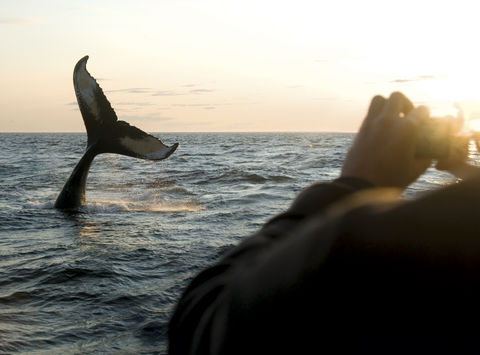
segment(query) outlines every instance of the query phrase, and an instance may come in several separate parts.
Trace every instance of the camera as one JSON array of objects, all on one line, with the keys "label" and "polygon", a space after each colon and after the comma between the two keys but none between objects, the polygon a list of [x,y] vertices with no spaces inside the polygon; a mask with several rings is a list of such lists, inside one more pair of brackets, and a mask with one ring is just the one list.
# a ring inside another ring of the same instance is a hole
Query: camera
[{"label": "camera", "polygon": [[419,158],[437,159],[444,159],[448,157],[451,147],[463,125],[463,120],[461,117],[447,116],[437,118],[433,117],[421,122],[417,139],[415,156]]}]

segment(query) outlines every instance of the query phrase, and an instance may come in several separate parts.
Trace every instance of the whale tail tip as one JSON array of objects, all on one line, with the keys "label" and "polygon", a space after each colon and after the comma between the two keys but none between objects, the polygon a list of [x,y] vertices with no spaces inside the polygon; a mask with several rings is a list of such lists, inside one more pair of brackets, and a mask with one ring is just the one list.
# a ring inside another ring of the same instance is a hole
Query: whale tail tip
[{"label": "whale tail tip", "polygon": [[178,143],[168,147],[159,139],[131,125],[124,121],[119,121],[115,112],[96,80],[90,74],[85,67],[89,57],[88,55],[80,59],[76,65],[74,70],[73,79],[75,91],[80,110],[86,127],[88,138],[87,148],[96,144],[100,153],[106,152],[126,155],[142,159],[155,160],[161,160],[166,158],[172,154],[178,146]]}]

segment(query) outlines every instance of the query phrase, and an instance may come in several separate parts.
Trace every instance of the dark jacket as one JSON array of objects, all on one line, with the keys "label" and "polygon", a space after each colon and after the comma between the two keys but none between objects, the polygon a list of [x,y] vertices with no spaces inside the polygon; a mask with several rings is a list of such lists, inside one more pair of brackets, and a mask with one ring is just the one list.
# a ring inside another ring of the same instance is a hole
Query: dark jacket
[{"label": "dark jacket", "polygon": [[480,347],[479,325],[480,289],[480,177],[438,190],[411,201],[380,202],[376,197],[358,199],[359,191],[365,195],[369,184],[359,179],[342,178],[330,183],[319,183],[303,191],[288,210],[272,219],[258,232],[234,248],[215,265],[200,273],[186,289],[170,322],[169,335],[169,354],[286,354],[355,353],[359,354],[426,353],[466,353]]}]

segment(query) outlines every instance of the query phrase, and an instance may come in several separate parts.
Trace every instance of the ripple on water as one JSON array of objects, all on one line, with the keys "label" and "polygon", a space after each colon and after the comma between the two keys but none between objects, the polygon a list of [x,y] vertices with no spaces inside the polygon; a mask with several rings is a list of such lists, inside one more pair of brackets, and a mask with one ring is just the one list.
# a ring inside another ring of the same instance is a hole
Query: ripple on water
[{"label": "ripple on water", "polygon": [[[2,186],[0,197],[0,353],[65,354],[74,353],[91,354],[114,353],[149,354],[166,353],[168,320],[176,301],[187,284],[201,269],[217,260],[241,240],[255,231],[272,216],[284,210],[298,191],[313,182],[330,180],[338,176],[345,153],[353,137],[349,134],[309,133],[276,134],[182,133],[156,134],[168,145],[177,141],[182,144],[168,160],[153,163],[109,154],[100,155],[92,164],[87,185],[87,205],[76,212],[62,212],[52,208],[56,197],[84,150],[87,139],[86,134],[0,134],[0,179]],[[451,181],[446,177],[431,170],[413,187],[412,195]]]}]

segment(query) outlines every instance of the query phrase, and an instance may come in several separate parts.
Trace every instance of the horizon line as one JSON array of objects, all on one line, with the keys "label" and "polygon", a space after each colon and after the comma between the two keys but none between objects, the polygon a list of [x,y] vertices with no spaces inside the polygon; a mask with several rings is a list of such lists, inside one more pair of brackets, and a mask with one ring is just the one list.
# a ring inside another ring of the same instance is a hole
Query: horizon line
[{"label": "horizon line", "polygon": [[[286,131],[288,130],[283,131],[279,130],[280,131],[153,131],[145,132],[150,134],[171,133],[358,133],[354,131],[332,131],[328,130],[322,131]],[[84,134],[88,133],[84,131],[0,131],[0,134]]]}]

